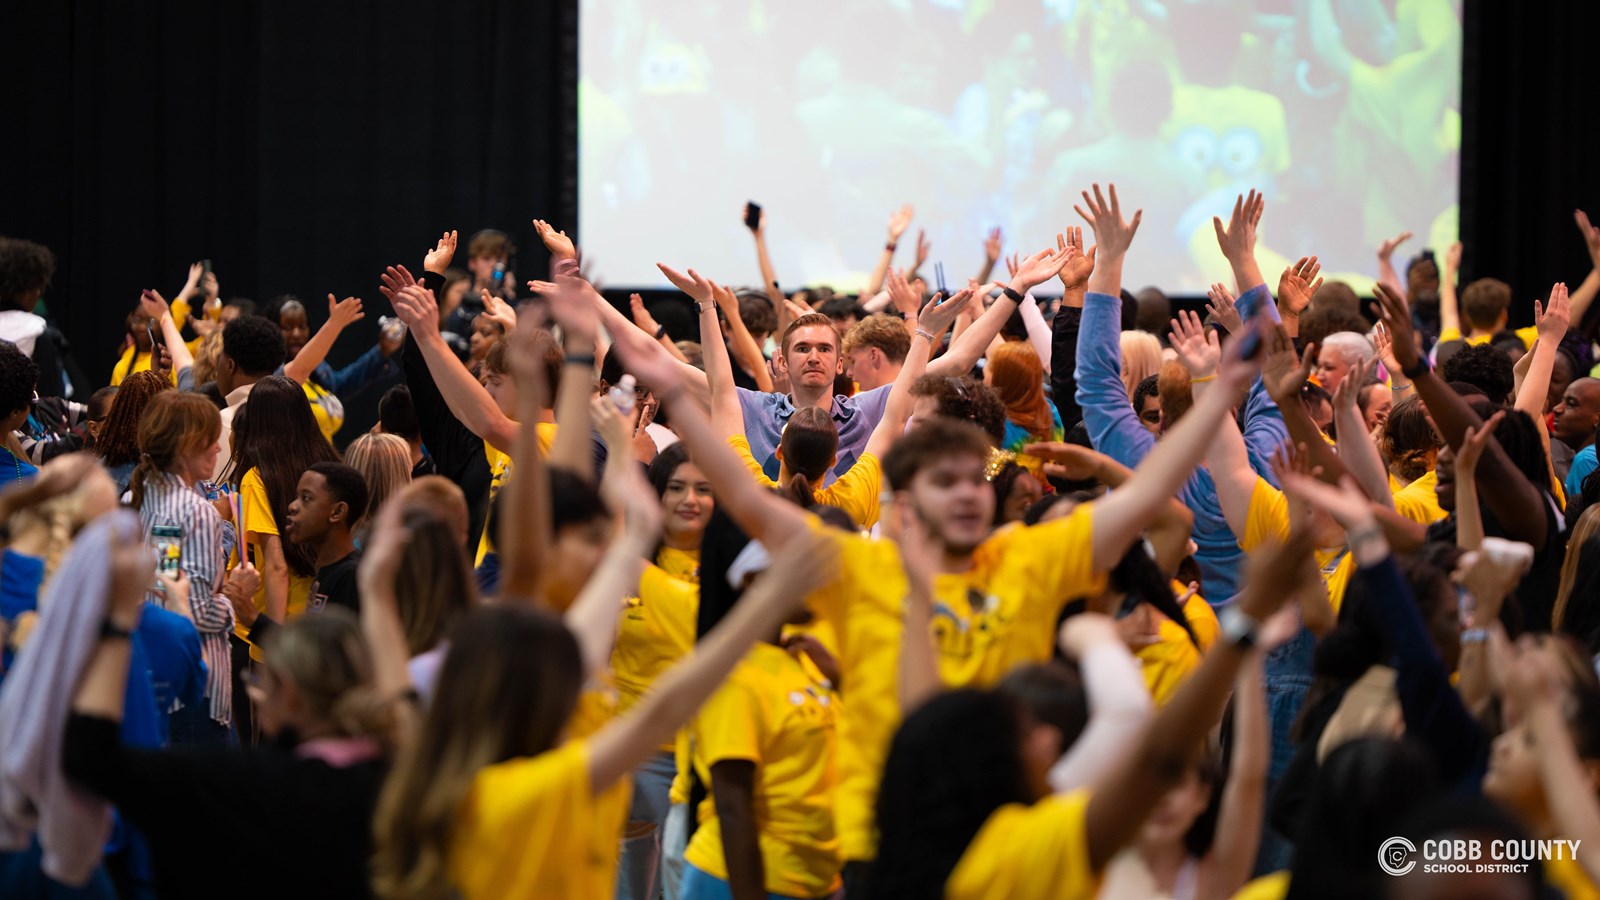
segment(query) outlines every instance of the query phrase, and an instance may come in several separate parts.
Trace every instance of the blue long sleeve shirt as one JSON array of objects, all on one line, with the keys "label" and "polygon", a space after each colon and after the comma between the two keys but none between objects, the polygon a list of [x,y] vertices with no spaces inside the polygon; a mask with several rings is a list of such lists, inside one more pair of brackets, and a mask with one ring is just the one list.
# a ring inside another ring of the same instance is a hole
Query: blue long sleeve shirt
[{"label": "blue long sleeve shirt", "polygon": [[[1136,468],[1155,445],[1156,437],[1140,424],[1121,379],[1121,299],[1115,296],[1090,292],[1086,297],[1080,324],[1076,372],[1078,401],[1094,448],[1130,468]],[[1198,547],[1195,557],[1202,573],[1204,594],[1214,603],[1224,602],[1238,592],[1238,570],[1244,556],[1224,516],[1212,476],[1202,465],[1189,477],[1178,496],[1194,515],[1193,537]],[[1246,404],[1246,423],[1243,431],[1253,467],[1271,481],[1269,459],[1288,436],[1279,411],[1258,381]],[[1242,315],[1271,297],[1262,285],[1247,292],[1237,301]]]}]

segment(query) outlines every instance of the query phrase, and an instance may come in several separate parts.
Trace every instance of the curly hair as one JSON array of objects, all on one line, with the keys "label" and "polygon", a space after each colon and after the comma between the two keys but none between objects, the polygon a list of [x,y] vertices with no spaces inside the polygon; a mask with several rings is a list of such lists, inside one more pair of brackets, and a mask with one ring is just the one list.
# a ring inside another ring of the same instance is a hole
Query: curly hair
[{"label": "curly hair", "polygon": [[937,411],[939,415],[974,423],[990,436],[995,447],[1004,442],[1006,418],[1005,405],[993,389],[967,376],[924,375],[911,384],[912,397],[933,397],[937,402]]},{"label": "curly hair", "polygon": [[1464,382],[1480,388],[1495,406],[1503,405],[1511,395],[1515,384],[1512,362],[1506,354],[1490,345],[1484,344],[1464,346],[1442,365],[1442,376],[1446,382]]},{"label": "curly hair", "polygon": [[140,419],[150,400],[162,391],[171,388],[169,380],[163,374],[147,370],[131,374],[123,382],[114,399],[99,441],[103,464],[109,467],[124,465],[139,459],[138,435]]},{"label": "curly hair", "polygon": [[49,286],[55,270],[55,257],[47,247],[29,240],[0,237],[0,308],[30,309],[32,304],[28,296]]},{"label": "curly hair", "polygon": [[0,340],[0,417],[6,417],[31,407],[34,398],[39,372],[37,364],[11,342]]},{"label": "curly hair", "polygon": [[256,315],[244,315],[227,324],[222,333],[222,354],[232,360],[240,371],[249,376],[264,376],[272,373],[285,362],[287,350],[282,331],[276,320]]}]

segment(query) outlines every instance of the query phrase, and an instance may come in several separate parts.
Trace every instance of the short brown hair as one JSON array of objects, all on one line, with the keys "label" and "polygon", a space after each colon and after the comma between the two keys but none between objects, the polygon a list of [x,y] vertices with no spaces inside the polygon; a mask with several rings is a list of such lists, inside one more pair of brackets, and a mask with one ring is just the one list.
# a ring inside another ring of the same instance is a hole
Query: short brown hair
[{"label": "short brown hair", "polygon": [[819,313],[808,313],[795,318],[783,332],[780,339],[780,351],[786,354],[793,334],[799,329],[807,327],[827,327],[833,333],[837,347],[839,337],[837,329],[830,318]]},{"label": "short brown hair", "polygon": [[904,320],[887,314],[875,314],[866,317],[853,326],[844,336],[841,354],[847,355],[864,348],[878,348],[890,362],[902,364],[909,352],[910,338]]},{"label": "short brown hair", "polygon": [[1157,376],[1157,393],[1161,403],[1163,429],[1172,427],[1193,405],[1192,385],[1188,370],[1181,362],[1170,361],[1163,364]]},{"label": "short brown hair", "polygon": [[[553,399],[559,386],[563,365],[564,354],[559,344],[552,339],[539,341],[544,350],[545,374],[549,392],[548,396]],[[482,371],[487,374],[510,375],[508,356],[511,351],[508,341],[500,340],[492,344],[486,353],[482,365]]]},{"label": "short brown hair", "polygon": [[972,423],[943,416],[936,416],[922,421],[896,441],[882,459],[883,472],[892,490],[903,490],[909,487],[916,474],[938,460],[957,455],[970,455],[986,462],[993,446],[990,436]]},{"label": "short brown hair", "polygon": [[968,376],[924,375],[913,382],[910,391],[913,397],[933,397],[937,404],[937,413],[941,416],[972,422],[991,437],[991,445],[998,446],[1004,442],[1006,412],[1004,403],[993,389]]},{"label": "short brown hair", "polygon": [[1505,282],[1494,278],[1480,278],[1468,284],[1461,294],[1461,312],[1470,327],[1485,330],[1498,328],[1500,316],[1508,310],[1512,297],[1511,287]]},{"label": "short brown hair", "polygon": [[515,247],[507,234],[496,229],[483,229],[473,235],[469,242],[468,259],[508,257],[515,253]]}]

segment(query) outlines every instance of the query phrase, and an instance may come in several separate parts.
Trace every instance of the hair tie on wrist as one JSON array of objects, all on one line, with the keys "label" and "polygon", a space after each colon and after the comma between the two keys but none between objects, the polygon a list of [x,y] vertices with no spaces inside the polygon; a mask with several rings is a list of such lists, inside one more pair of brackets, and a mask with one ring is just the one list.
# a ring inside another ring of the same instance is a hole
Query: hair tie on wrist
[{"label": "hair tie on wrist", "polygon": [[1416,364],[1410,367],[1402,367],[1401,372],[1407,379],[1413,380],[1430,371],[1431,371],[1431,364],[1426,356],[1421,356]]},{"label": "hair tie on wrist", "polygon": [[591,353],[569,353],[564,356],[563,361],[563,365],[580,365],[592,367],[596,364],[596,356]]},{"label": "hair tie on wrist", "polygon": [[934,342],[934,335],[923,329],[919,328],[914,329],[914,335],[922,337],[928,340],[930,344]]},{"label": "hair tie on wrist", "polygon": [[1192,377],[1190,380],[1190,385],[1208,382],[1216,380],[1217,376],[1216,372],[1208,375],[1200,377]]},{"label": "hair tie on wrist", "polygon": [[884,248],[886,251],[893,252],[897,249],[897,244],[894,242],[887,242]]}]

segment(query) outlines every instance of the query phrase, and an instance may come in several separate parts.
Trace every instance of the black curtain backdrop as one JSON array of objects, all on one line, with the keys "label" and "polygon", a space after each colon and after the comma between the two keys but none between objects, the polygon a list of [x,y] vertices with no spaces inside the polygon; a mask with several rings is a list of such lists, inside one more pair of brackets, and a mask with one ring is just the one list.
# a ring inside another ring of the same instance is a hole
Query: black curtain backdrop
[{"label": "black curtain backdrop", "polygon": [[461,231],[461,264],[470,232],[491,225],[509,231],[519,248],[518,275],[535,273],[548,263],[529,223],[536,216],[570,224],[576,194],[570,182],[574,83],[568,71],[576,7],[570,2],[334,2],[62,2],[8,4],[0,17],[0,76],[7,86],[0,163],[0,234],[39,240],[56,251],[59,269],[45,299],[96,387],[109,378],[128,312],[145,286],[173,297],[193,260],[212,258],[224,297],[296,294],[306,299],[314,327],[326,318],[326,294],[362,296],[368,316],[342,338],[329,359],[337,365],[372,345],[378,317],[391,311],[376,287],[383,266],[399,262],[418,269],[423,251],[447,227]]},{"label": "black curtain backdrop", "polygon": [[[95,385],[110,375],[125,316],[143,286],[176,292],[191,260],[212,258],[225,295],[265,299],[286,291],[308,299],[314,326],[324,317],[326,293],[364,297],[369,317],[341,340],[330,357],[337,365],[370,346],[378,316],[389,311],[375,287],[384,264],[414,264],[439,230],[502,227],[517,241],[519,276],[538,274],[548,263],[528,223],[536,215],[575,230],[575,0],[424,2],[122,2],[9,3],[0,14],[0,76],[7,85],[0,155],[0,233],[40,241],[55,249],[60,265],[46,301]],[[1590,161],[1600,129],[1594,114],[1587,43],[1600,29],[1600,4],[1466,1],[1461,215],[1468,278],[1492,274],[1511,282],[1518,298],[1513,321],[1530,321],[1529,301],[1558,279],[1580,281],[1590,265],[1570,217],[1577,205],[1600,215],[1600,167]]]}]

